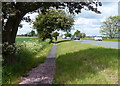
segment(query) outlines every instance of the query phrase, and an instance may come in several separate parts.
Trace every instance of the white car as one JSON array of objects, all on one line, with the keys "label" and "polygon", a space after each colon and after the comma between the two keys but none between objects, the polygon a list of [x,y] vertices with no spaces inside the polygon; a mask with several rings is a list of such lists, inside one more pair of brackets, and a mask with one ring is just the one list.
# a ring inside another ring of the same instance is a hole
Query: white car
[{"label": "white car", "polygon": [[102,41],[102,37],[94,37],[94,40],[98,41]]},{"label": "white car", "polygon": [[66,37],[66,39],[71,40],[71,38],[70,37]]}]

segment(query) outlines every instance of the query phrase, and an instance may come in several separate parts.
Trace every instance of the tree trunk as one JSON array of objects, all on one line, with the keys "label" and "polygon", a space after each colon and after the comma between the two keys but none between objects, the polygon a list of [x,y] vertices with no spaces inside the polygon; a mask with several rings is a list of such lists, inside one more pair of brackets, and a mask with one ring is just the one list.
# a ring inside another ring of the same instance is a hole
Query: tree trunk
[{"label": "tree trunk", "polygon": [[2,33],[3,33],[2,36],[3,34],[2,38],[3,36],[2,42],[5,43],[3,42],[8,42],[9,44],[14,43],[15,43],[15,40],[18,29],[19,23],[20,25],[21,20],[25,14],[16,13],[16,15],[12,16],[10,16],[6,24]]},{"label": "tree trunk", "polygon": [[[17,13],[13,16],[10,16],[7,22],[6,23],[5,27],[2,29],[2,43],[8,42],[8,44],[11,44],[15,43],[15,40],[18,29],[18,27],[22,19],[25,14],[21,13],[23,14],[19,13]],[[3,51],[4,63],[8,63],[8,64],[12,63],[13,60],[15,56],[15,53],[10,54],[10,52],[6,52],[4,53]]]}]

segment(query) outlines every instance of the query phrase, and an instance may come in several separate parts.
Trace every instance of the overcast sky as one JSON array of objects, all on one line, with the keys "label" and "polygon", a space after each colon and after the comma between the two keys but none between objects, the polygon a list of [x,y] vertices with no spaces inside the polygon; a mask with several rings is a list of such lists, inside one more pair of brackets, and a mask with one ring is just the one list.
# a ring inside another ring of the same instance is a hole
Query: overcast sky
[{"label": "overcast sky", "polygon": [[[118,1],[120,0],[112,0],[115,2],[102,2],[102,6],[97,9],[103,13],[101,14],[97,14],[91,11],[87,11],[83,10],[82,11],[81,13],[76,15],[75,18],[74,26],[74,30],[71,31],[72,35],[76,30],[81,30],[79,31],[86,33],[86,35],[94,35],[99,36],[102,34],[98,32],[100,31],[100,25],[102,24],[101,22],[105,20],[107,17],[112,16],[118,15]],[[19,29],[17,34],[24,34],[31,31],[32,29],[32,25],[29,24],[25,22],[21,22],[23,25],[24,26],[20,29]],[[28,14],[25,16],[28,16],[29,15],[31,19],[35,19],[36,18],[38,14],[36,13],[32,14]],[[59,33],[64,33],[62,32],[61,32]]]}]

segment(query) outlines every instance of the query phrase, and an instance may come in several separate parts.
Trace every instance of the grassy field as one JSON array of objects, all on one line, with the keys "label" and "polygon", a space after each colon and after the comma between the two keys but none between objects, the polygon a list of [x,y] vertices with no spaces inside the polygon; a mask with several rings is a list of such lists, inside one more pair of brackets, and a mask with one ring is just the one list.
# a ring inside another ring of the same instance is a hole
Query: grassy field
[{"label": "grassy field", "polygon": [[5,66],[3,66],[3,84],[15,84],[19,82],[21,78],[21,77],[26,76],[28,76],[27,72],[41,63],[43,63],[44,62],[47,55],[52,45],[53,44],[49,44],[48,41],[42,42],[38,40],[40,39],[36,38],[30,38],[32,37],[28,38],[22,37],[20,39],[20,37],[16,39],[16,44],[17,48],[15,60],[16,62],[13,64]]},{"label": "grassy field", "polygon": [[[103,38],[103,41],[111,41],[120,42],[120,40],[116,39],[109,39]],[[94,40],[94,38],[80,38],[83,40]]]},{"label": "grassy field", "polygon": [[118,82],[118,50],[116,49],[107,48],[93,45],[82,43],[74,41],[66,40],[62,40],[58,42],[57,47],[58,45],[58,50],[56,64],[56,71],[55,78],[53,83],[60,84],[117,84]]},{"label": "grassy field", "polygon": [[103,39],[103,41],[111,41],[120,42],[120,40],[116,39]]}]

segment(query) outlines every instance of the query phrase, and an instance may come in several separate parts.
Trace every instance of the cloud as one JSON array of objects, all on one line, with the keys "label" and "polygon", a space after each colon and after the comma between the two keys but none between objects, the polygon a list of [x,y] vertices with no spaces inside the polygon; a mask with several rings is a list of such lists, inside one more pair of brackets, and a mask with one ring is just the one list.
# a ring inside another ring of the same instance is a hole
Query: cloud
[{"label": "cloud", "polygon": [[[32,30],[34,30],[32,28],[33,24],[30,24],[24,21],[21,21],[21,23],[23,26],[23,27],[18,29],[17,35],[24,34],[25,34],[31,31]],[[35,20],[36,16],[37,18],[38,13],[34,13],[32,14],[26,14],[25,17],[30,16],[30,19]],[[35,31],[36,31],[36,30],[35,29]]]},{"label": "cloud", "polygon": [[75,30],[76,30],[78,29],[82,32],[86,33],[88,35],[101,35],[103,34],[99,33],[101,24],[103,23],[101,22],[106,20],[104,19],[106,19],[110,16],[113,16],[118,15],[118,3],[116,2],[102,2],[103,6],[99,7],[98,10],[99,10],[103,13],[101,14],[97,14],[93,12],[89,11],[84,11],[86,10],[82,11],[83,13],[76,15],[75,20],[75,21],[74,25],[75,23],[74,28],[76,29],[73,31],[71,31],[72,33],[76,31]]}]

